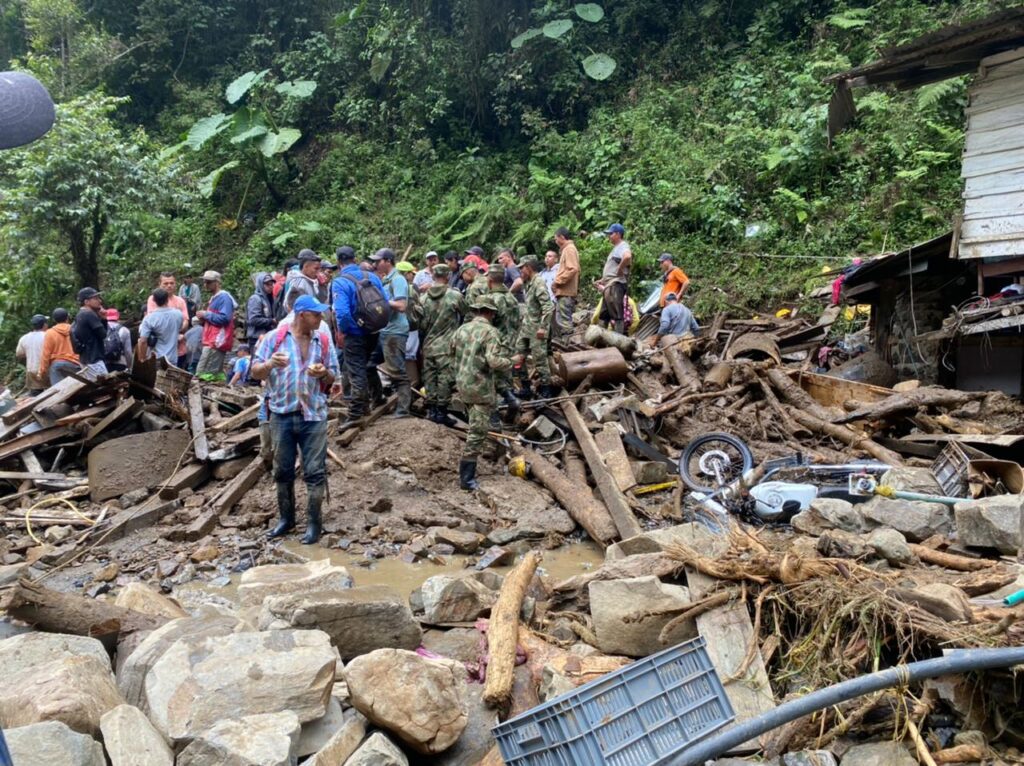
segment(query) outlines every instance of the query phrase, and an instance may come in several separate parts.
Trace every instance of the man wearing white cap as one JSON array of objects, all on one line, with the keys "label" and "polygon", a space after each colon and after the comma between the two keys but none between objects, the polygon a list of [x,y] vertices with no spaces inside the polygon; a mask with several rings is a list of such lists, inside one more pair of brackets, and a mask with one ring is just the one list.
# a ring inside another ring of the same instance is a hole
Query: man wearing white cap
[{"label": "man wearing white cap", "polygon": [[428,251],[425,256],[425,267],[417,273],[413,280],[413,287],[419,293],[425,293],[433,284],[434,279],[432,271],[433,267],[439,263],[439,254],[435,251]]},{"label": "man wearing white cap", "polygon": [[195,374],[201,379],[211,381],[225,381],[223,369],[226,353],[230,351],[234,342],[234,314],[238,304],[228,292],[221,289],[222,278],[220,273],[209,270],[203,273],[202,279],[204,288],[211,296],[206,309],[198,311],[196,315],[204,325],[202,341],[203,349]]}]

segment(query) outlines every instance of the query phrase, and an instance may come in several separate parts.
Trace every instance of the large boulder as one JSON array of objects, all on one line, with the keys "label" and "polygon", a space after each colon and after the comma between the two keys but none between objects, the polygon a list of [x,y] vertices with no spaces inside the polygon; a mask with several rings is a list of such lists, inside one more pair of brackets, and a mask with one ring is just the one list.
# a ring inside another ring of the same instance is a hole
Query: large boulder
[{"label": "large boulder", "polygon": [[142,583],[135,582],[127,585],[119,592],[115,600],[115,605],[149,615],[174,619],[188,617],[188,613],[176,602]]},{"label": "large boulder", "polygon": [[251,568],[242,574],[238,590],[239,600],[243,607],[260,606],[267,597],[311,592],[340,590],[352,587],[353,581],[344,567],[333,565],[329,559],[322,559],[302,564],[265,565]]},{"label": "large boulder", "polygon": [[802,533],[817,536],[830,529],[836,529],[853,533],[865,532],[868,528],[858,507],[847,501],[837,498],[818,498],[812,500],[807,510],[802,511],[794,516],[791,522],[793,528]]},{"label": "large boulder", "polygon": [[499,721],[496,711],[486,705],[483,699],[484,684],[472,683],[467,685],[467,693],[466,698],[468,710],[467,725],[454,745],[432,759],[433,766],[477,766],[494,746],[495,742],[491,730]]},{"label": "large boulder", "polygon": [[905,566],[911,564],[915,559],[914,555],[902,534],[894,529],[882,527],[875,530],[867,537],[866,542],[875,551],[877,555],[883,558],[892,566]]},{"label": "large boulder", "polygon": [[138,708],[125,704],[112,709],[102,716],[100,726],[106,751],[112,766],[174,766],[174,755],[163,737]]},{"label": "large boulder", "polygon": [[670,543],[680,542],[692,547],[696,545],[709,552],[712,556],[725,551],[728,547],[728,542],[723,536],[715,534],[702,524],[690,522],[646,532],[610,545],[605,551],[605,560],[610,561],[622,559],[628,556],[646,553],[662,553]]},{"label": "large boulder", "polygon": [[359,711],[351,710],[345,714],[343,722],[326,743],[307,759],[302,762],[302,766],[343,766],[359,747],[366,735],[367,720]]},{"label": "large boulder", "polygon": [[954,507],[958,539],[961,544],[972,547],[993,548],[1004,554],[1016,555],[1021,545],[1021,528],[1024,517],[1024,495],[999,495],[991,497],[957,503]]},{"label": "large boulder", "polygon": [[320,750],[344,724],[344,713],[342,703],[332,694],[328,701],[326,712],[323,717],[307,722],[303,724],[296,754],[301,757],[313,754]]},{"label": "large boulder", "polygon": [[337,656],[326,633],[312,630],[283,630],[263,633],[239,633],[223,636],[181,638],[171,646],[155,664],[145,678],[145,692],[150,718],[163,733],[175,742],[190,740],[221,720],[291,710],[302,723],[324,716],[335,677]]},{"label": "large boulder", "polygon": [[938,503],[893,499],[877,496],[857,507],[870,530],[876,527],[887,527],[900,531],[909,542],[921,542],[935,535],[950,535],[953,530],[953,513],[949,506]]},{"label": "large boulder", "polygon": [[663,584],[655,575],[620,580],[594,581],[589,584],[590,609],[599,650],[607,654],[641,657],[660,651],[670,645],[697,635],[696,623],[691,620],[680,624],[673,635],[670,643],[663,645],[659,642],[659,634],[664,627],[690,604],[689,589],[683,586]]},{"label": "large boulder", "polygon": [[916,766],[917,761],[902,743],[891,741],[853,745],[841,758],[841,766]]},{"label": "large boulder", "polygon": [[409,761],[399,748],[385,735],[380,732],[376,732],[345,762],[344,766],[409,766]]},{"label": "large boulder", "polygon": [[59,721],[47,721],[17,728],[7,729],[4,733],[13,763],[18,766],[106,766],[103,747],[90,736],[75,731]]},{"label": "large boulder", "polygon": [[483,575],[493,575],[487,572],[465,574],[467,575],[439,575],[428,578],[412,596],[413,601],[422,606],[423,620],[431,624],[443,624],[457,622],[471,622],[488,613],[498,598],[498,589],[490,587],[488,581]]},{"label": "large boulder", "polygon": [[945,495],[930,468],[900,466],[890,469],[882,475],[879,481],[879,486],[891,488],[898,491],[911,492],[930,495]]},{"label": "large boulder", "polygon": [[110,664],[110,657],[102,643],[92,637],[51,633],[33,632],[10,637],[0,642],[0,666],[5,673],[48,664],[71,657],[79,657],[90,656],[102,663]]},{"label": "large boulder", "polygon": [[136,706],[148,713],[144,685],[146,675],[156,662],[181,638],[188,637],[195,639],[206,637],[230,635],[237,632],[253,631],[252,626],[237,617],[221,614],[211,610],[194,617],[173,620],[152,631],[119,666],[117,673],[118,685],[127,703]]},{"label": "large boulder", "polygon": [[297,761],[297,747],[300,731],[300,724],[297,716],[290,710],[275,713],[259,714],[228,720],[222,720],[197,736],[178,756],[177,766],[293,766]]},{"label": "large boulder", "polygon": [[466,672],[460,664],[447,660],[429,660],[413,652],[399,649],[381,649],[354,659],[344,670],[353,706],[373,723],[392,732],[420,753],[428,755],[444,751],[456,742],[467,725]]},{"label": "large boulder", "polygon": [[293,594],[265,598],[259,620],[260,630],[288,628],[319,629],[329,635],[344,661],[381,648],[415,649],[419,646],[422,632],[406,602],[398,593],[384,586],[367,586],[343,590]]}]

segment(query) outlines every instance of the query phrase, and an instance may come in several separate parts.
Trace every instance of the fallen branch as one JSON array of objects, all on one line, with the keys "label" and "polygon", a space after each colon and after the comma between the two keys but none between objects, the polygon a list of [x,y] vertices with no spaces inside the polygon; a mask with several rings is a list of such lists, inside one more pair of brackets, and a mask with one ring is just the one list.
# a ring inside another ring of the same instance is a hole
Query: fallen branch
[{"label": "fallen branch", "polygon": [[900,456],[875,442],[866,436],[858,433],[848,427],[831,423],[797,407],[790,407],[789,411],[791,418],[801,425],[813,431],[836,439],[855,449],[859,449],[867,453],[876,459],[891,466],[903,466],[903,460]]},{"label": "fallen branch", "polygon": [[526,554],[521,562],[506,576],[501,588],[497,602],[492,610],[487,633],[489,660],[483,698],[487,704],[493,707],[506,704],[511,697],[519,629],[519,617],[525,595],[539,562],[535,553],[531,552]]},{"label": "fallen branch", "polygon": [[847,414],[833,421],[840,424],[858,420],[872,420],[882,418],[900,412],[935,406],[960,406],[968,402],[984,398],[988,392],[967,392],[935,387],[926,387],[903,393],[898,393]]},{"label": "fallen branch", "polygon": [[998,562],[955,555],[935,550],[919,544],[910,544],[910,551],[924,563],[937,565],[951,570],[967,572],[981,571],[996,566]]}]

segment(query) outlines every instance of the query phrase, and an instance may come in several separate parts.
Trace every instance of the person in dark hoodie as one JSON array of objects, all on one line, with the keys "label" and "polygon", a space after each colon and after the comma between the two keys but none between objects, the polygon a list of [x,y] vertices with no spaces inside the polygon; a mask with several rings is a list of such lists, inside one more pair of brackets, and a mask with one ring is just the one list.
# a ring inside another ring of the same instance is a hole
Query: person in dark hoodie
[{"label": "person in dark hoodie", "polygon": [[72,326],[72,340],[83,366],[87,366],[104,360],[104,344],[108,328],[100,292],[92,287],[84,287],[79,291],[77,296],[80,308]]},{"label": "person in dark hoodie", "polygon": [[254,350],[257,342],[262,335],[276,326],[273,309],[273,300],[274,276],[268,272],[258,272],[253,278],[255,290],[248,300],[246,310],[246,337],[250,351]]},{"label": "person in dark hoodie", "polygon": [[287,314],[292,311],[295,302],[301,295],[309,295],[319,301],[320,288],[319,277],[322,260],[318,254],[309,249],[302,249],[298,255],[299,269],[288,271],[284,291],[285,296],[283,304]]}]

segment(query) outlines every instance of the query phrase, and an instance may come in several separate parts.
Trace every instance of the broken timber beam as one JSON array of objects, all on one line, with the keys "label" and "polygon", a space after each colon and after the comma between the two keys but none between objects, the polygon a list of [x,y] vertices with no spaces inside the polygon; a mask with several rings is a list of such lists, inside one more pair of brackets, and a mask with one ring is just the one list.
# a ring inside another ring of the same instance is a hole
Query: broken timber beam
[{"label": "broken timber beam", "polygon": [[894,467],[903,465],[902,457],[874,441],[865,435],[861,434],[846,426],[834,424],[826,420],[822,420],[796,406],[791,406],[788,410],[792,420],[814,432],[834,438],[853,448],[862,450],[878,460]]},{"label": "broken timber beam", "polygon": [[681,341],[686,340],[673,335],[668,335],[661,338],[660,344],[662,352],[671,369],[676,380],[680,387],[687,391],[699,391],[702,387],[701,379],[694,364],[687,353],[686,348],[681,345]]},{"label": "broken timber beam", "polygon": [[91,442],[108,429],[118,423],[124,420],[129,420],[141,413],[144,407],[143,403],[129,396],[112,411],[90,429],[87,434],[86,441]]},{"label": "broken timber beam", "polygon": [[343,447],[348,447],[360,432],[380,418],[396,405],[397,401],[397,396],[393,395],[382,404],[367,415],[358,423],[348,428],[339,435],[338,444]]},{"label": "broken timber beam", "polygon": [[584,457],[621,538],[625,539],[641,534],[643,530],[634,515],[623,493],[619,488],[605,464],[595,441],[580,413],[572,401],[563,401],[560,407],[583,453]]},{"label": "broken timber beam", "polygon": [[218,515],[230,512],[241,498],[250,490],[267,471],[268,466],[261,456],[256,456],[246,468],[227,484],[221,492],[212,502],[212,506]]},{"label": "broken timber beam", "polygon": [[209,456],[209,444],[205,432],[205,420],[203,408],[202,392],[198,385],[194,383],[189,386],[188,395],[188,405],[191,429],[193,437],[193,444],[196,458],[200,461],[206,461]]},{"label": "broken timber beam", "polygon": [[525,596],[538,564],[536,553],[528,552],[517,566],[505,577],[496,603],[492,610],[487,632],[489,662],[487,669],[487,676],[483,695],[485,703],[493,707],[506,704],[511,698],[519,629],[519,617]]},{"label": "broken timber beam", "polygon": [[934,387],[926,387],[903,393],[897,393],[883,400],[858,409],[834,420],[838,424],[844,424],[856,420],[873,420],[900,412],[931,406],[958,406],[987,396],[989,392],[966,392]]},{"label": "broken timber beam", "polygon": [[208,432],[230,431],[257,418],[261,403],[257,403],[246,408],[234,415],[218,422],[214,424],[207,429]]}]

